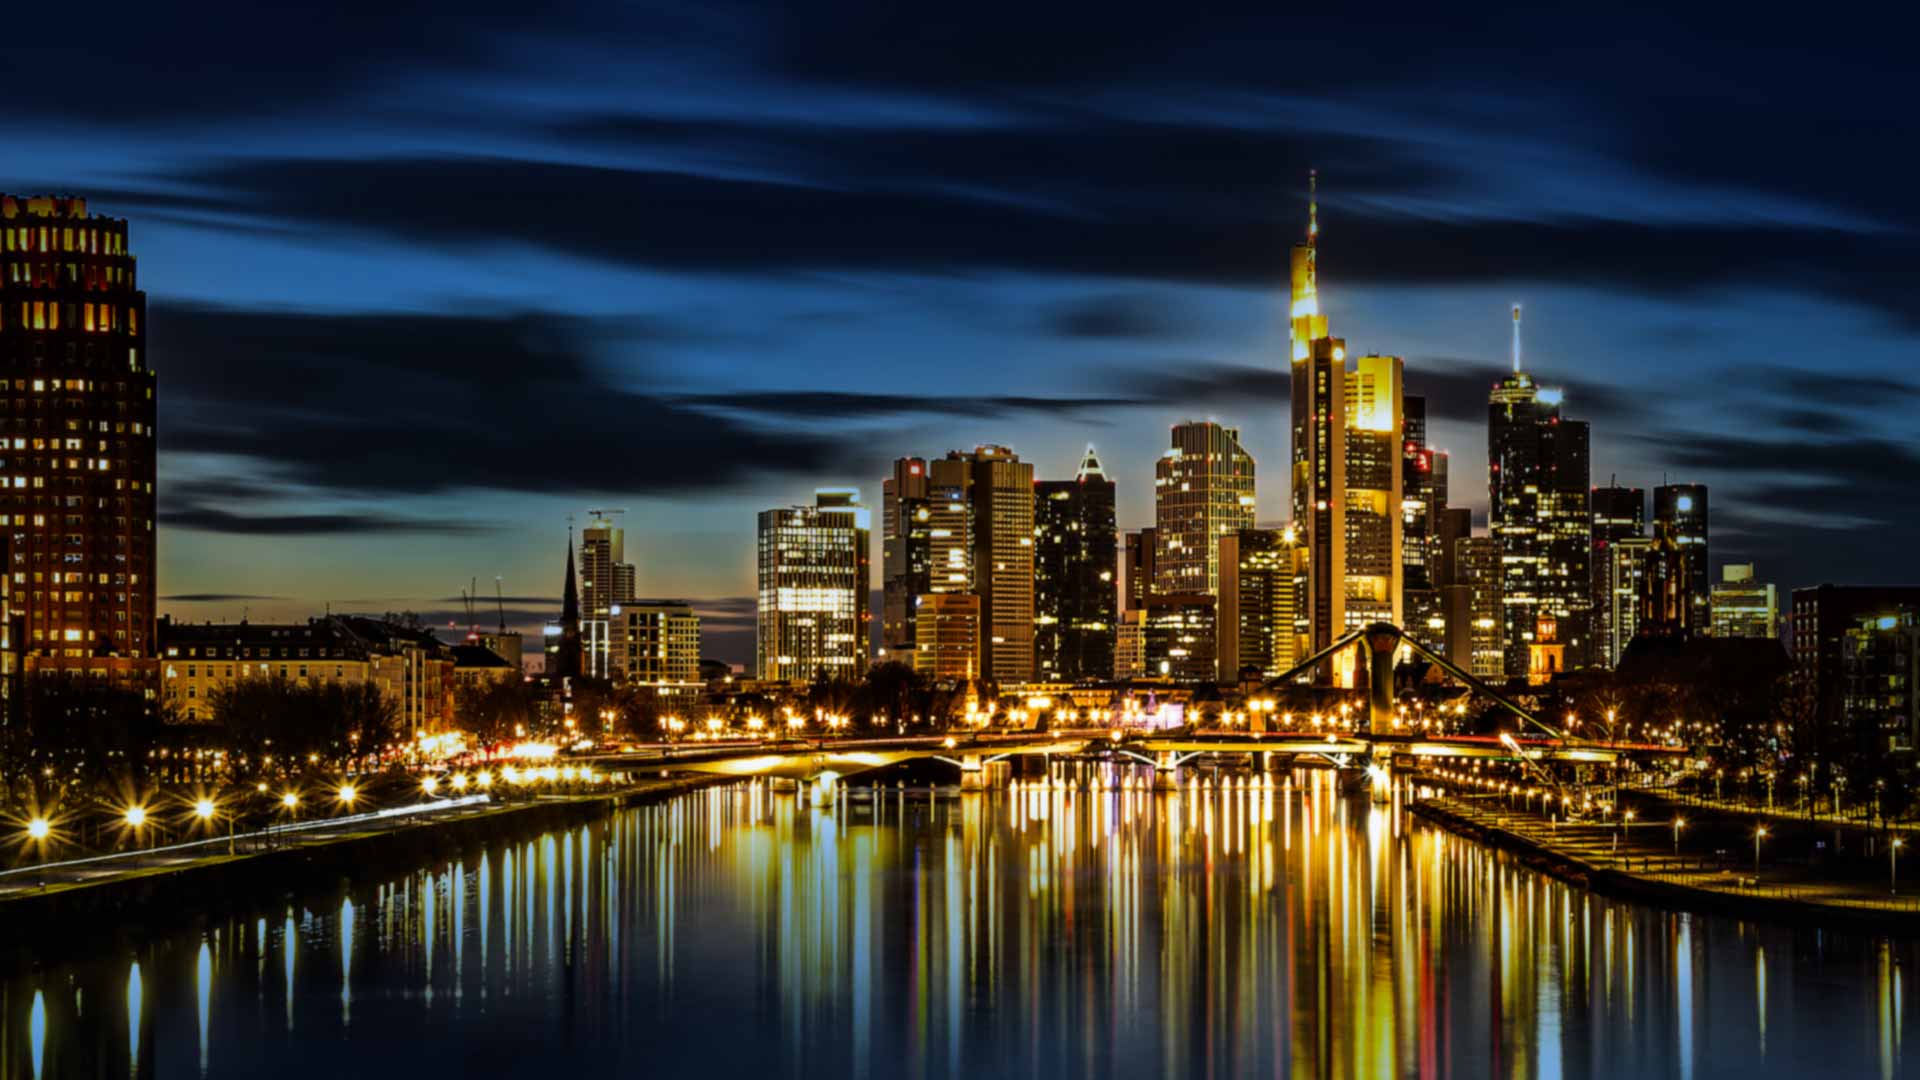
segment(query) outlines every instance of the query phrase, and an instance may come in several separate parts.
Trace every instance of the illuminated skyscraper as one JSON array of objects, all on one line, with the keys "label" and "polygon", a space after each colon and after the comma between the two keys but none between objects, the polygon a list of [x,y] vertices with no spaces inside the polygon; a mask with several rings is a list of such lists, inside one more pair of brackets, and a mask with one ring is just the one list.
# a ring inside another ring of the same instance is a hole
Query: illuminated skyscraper
[{"label": "illuminated skyscraper", "polygon": [[[1291,264],[1291,463],[1294,525],[1307,551],[1305,603],[1309,628],[1308,652],[1324,647],[1348,630],[1378,620],[1402,622],[1404,377],[1399,357],[1363,356],[1349,372],[1344,340],[1330,336],[1317,293],[1317,199],[1310,195],[1307,241],[1293,249]],[[1332,673],[1336,682],[1349,682],[1352,673],[1342,668]]]},{"label": "illuminated skyscraper", "polygon": [[758,517],[758,570],[756,671],[760,679],[805,682],[820,676],[840,680],[857,679],[866,669],[869,652],[869,515],[853,489],[822,489],[816,492],[816,505],[764,510]]},{"label": "illuminated skyscraper", "polygon": [[0,521],[12,516],[7,548],[13,581],[10,609],[26,670],[67,672],[114,679],[153,680],[155,571],[155,378],[147,363],[145,294],[138,289],[127,221],[89,215],[84,198],[0,196],[0,383],[11,381],[11,396],[0,398],[0,430],[13,433],[5,471],[12,479],[0,496]]},{"label": "illuminated skyscraper", "polygon": [[1685,609],[1685,625],[1691,634],[1708,634],[1711,628],[1711,586],[1709,563],[1708,489],[1703,484],[1671,484],[1655,487],[1653,494],[1655,523],[1665,523],[1669,535],[1687,563],[1687,595]]},{"label": "illuminated skyscraper", "polygon": [[1407,395],[1403,412],[1401,525],[1402,531],[1402,612],[1405,628],[1437,649],[1440,637],[1429,630],[1441,613],[1439,594],[1431,565],[1435,559],[1437,519],[1439,509],[1445,506],[1445,454],[1436,455],[1426,444],[1426,402],[1424,397]]},{"label": "illuminated skyscraper", "polygon": [[1498,679],[1506,673],[1506,636],[1504,622],[1507,612],[1501,593],[1505,583],[1498,541],[1491,537],[1463,537],[1455,542],[1454,583],[1446,592],[1449,659],[1458,664],[1464,655],[1467,669],[1478,678]]},{"label": "illuminated skyscraper", "polygon": [[980,642],[980,598],[971,592],[928,592],[915,597],[916,613],[913,621],[918,639],[911,659],[915,670],[938,682],[962,682],[979,676]]},{"label": "illuminated skyscraper", "polygon": [[1514,307],[1513,371],[1492,390],[1489,407],[1489,530],[1502,553],[1506,675],[1525,676],[1530,669],[1530,643],[1543,616],[1552,620],[1569,669],[1590,663],[1590,610],[1592,602],[1589,425],[1561,418],[1562,391],[1540,387],[1521,368],[1519,306]]},{"label": "illuminated skyscraper", "polygon": [[624,604],[634,600],[635,567],[624,559],[624,530],[610,521],[610,515],[624,512],[595,510],[592,519],[581,532],[579,565],[585,673],[597,678],[610,678],[619,665],[611,644],[613,618]]},{"label": "illuminated skyscraper", "polygon": [[1213,595],[1219,586],[1218,537],[1255,524],[1255,462],[1240,444],[1238,430],[1205,421],[1180,423],[1172,428],[1171,446],[1156,463],[1154,592],[1167,594],[1186,593]]},{"label": "illuminated skyscraper", "polygon": [[1038,678],[1043,681],[1072,681],[1111,678],[1118,597],[1115,488],[1089,445],[1074,481],[1040,481],[1035,484],[1035,660]]},{"label": "illuminated skyscraper", "polygon": [[[1592,590],[1590,628],[1594,649],[1593,662],[1609,667],[1616,666],[1638,623],[1637,607],[1647,551],[1645,493],[1643,489],[1613,485],[1593,488],[1589,494],[1592,520]],[[1622,544],[1627,545],[1624,555],[1615,551]]]},{"label": "illuminated skyscraper", "polygon": [[1220,538],[1221,591],[1218,606],[1218,680],[1223,683],[1237,682],[1243,670],[1252,669],[1265,679],[1279,676],[1306,657],[1299,651],[1305,627],[1298,601],[1299,586],[1305,575],[1305,552],[1290,529],[1244,529]]},{"label": "illuminated skyscraper", "polygon": [[971,452],[951,451],[945,458],[929,462],[931,496],[937,523],[943,507],[956,515],[958,506],[967,506],[970,547],[963,555],[956,545],[961,538],[955,528],[935,529],[930,544],[932,586],[939,592],[957,583],[964,562],[972,591],[980,598],[981,656],[979,676],[1007,686],[1028,682],[1034,678],[1034,468],[1004,446],[982,445]]}]

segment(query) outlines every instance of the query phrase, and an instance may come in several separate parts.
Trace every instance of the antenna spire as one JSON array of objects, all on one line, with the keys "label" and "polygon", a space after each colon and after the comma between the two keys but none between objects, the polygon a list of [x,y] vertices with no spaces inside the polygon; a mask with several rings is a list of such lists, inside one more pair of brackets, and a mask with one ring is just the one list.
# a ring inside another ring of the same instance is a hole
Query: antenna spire
[{"label": "antenna spire", "polygon": [[1317,238],[1318,234],[1317,211],[1317,168],[1309,168],[1309,222],[1307,232],[1307,281],[1311,294],[1317,296]]},{"label": "antenna spire", "polygon": [[1514,373],[1518,374],[1521,370],[1521,305],[1515,303],[1512,308],[1513,333],[1512,356],[1512,366]]}]

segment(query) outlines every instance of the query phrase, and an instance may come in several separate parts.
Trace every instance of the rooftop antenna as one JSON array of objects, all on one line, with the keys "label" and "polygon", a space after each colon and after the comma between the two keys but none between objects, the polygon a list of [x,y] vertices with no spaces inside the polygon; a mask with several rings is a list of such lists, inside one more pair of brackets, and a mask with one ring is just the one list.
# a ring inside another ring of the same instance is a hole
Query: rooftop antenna
[{"label": "rooftop antenna", "polygon": [[1309,294],[1317,296],[1317,169],[1309,168],[1309,223],[1307,233],[1307,282]]},{"label": "rooftop antenna", "polygon": [[1521,305],[1515,303],[1512,308],[1513,333],[1512,356],[1512,364],[1513,372],[1517,374],[1521,371]]}]

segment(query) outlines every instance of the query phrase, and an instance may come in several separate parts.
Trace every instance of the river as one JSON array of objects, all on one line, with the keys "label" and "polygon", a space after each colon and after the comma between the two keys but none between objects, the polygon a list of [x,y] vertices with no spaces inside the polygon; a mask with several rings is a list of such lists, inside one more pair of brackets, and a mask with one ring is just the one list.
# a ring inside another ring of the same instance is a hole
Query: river
[{"label": "river", "polygon": [[1403,812],[1336,792],[1326,771],[1271,776],[1237,776],[1158,794],[1117,773],[1079,773],[984,795],[846,787],[826,809],[754,784],[715,789],[319,895],[247,906],[195,930],[60,943],[0,965],[0,1077],[651,1076],[986,1076],[1631,1077],[1892,1076],[1914,1073],[1903,1032],[1917,1019],[1904,987],[1916,945],[1650,909],[1591,896]]}]

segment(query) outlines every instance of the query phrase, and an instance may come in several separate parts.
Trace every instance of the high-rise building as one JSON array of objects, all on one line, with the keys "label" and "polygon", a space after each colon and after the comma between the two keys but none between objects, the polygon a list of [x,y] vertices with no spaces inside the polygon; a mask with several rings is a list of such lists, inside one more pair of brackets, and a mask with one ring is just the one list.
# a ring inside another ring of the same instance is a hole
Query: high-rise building
[{"label": "high-rise building", "polygon": [[814,505],[761,511],[758,520],[758,569],[756,672],[764,680],[809,681],[821,675],[838,680],[856,679],[866,670],[869,654],[869,514],[853,489],[820,489]]},{"label": "high-rise building", "polygon": [[1724,564],[1722,580],[1713,584],[1710,599],[1712,637],[1778,638],[1778,606],[1775,585],[1754,581],[1754,564]]},{"label": "high-rise building", "polygon": [[1793,590],[1790,624],[1793,667],[1798,673],[1811,677],[1821,725],[1830,728],[1840,722],[1845,691],[1845,652],[1848,631],[1859,628],[1864,621],[1899,615],[1903,609],[1920,610],[1920,585],[1893,586],[1827,584]]},{"label": "high-rise building", "polygon": [[[884,482],[881,529],[883,594],[880,648],[883,659],[912,659],[918,645],[914,624],[919,597],[932,591],[932,510],[929,467],[924,459],[911,457],[895,460],[892,473]],[[963,588],[968,584],[965,566],[954,572],[961,574]],[[963,543],[957,548],[964,563],[968,546]]]},{"label": "high-rise building", "polygon": [[1402,613],[1404,628],[1435,647],[1440,639],[1428,629],[1436,619],[1443,622],[1438,588],[1434,576],[1437,518],[1444,499],[1444,475],[1436,476],[1436,464],[1445,461],[1445,455],[1436,455],[1426,444],[1426,398],[1408,394],[1404,401],[1403,414],[1401,527],[1402,531]]},{"label": "high-rise building", "polygon": [[1122,609],[1129,611],[1144,610],[1146,598],[1153,592],[1155,569],[1156,530],[1150,527],[1125,533],[1123,546],[1125,602]]},{"label": "high-rise building", "polygon": [[1192,683],[1211,683],[1217,678],[1216,643],[1217,639],[1215,598],[1204,593],[1155,594],[1148,599],[1144,620],[1144,659],[1147,677]]},{"label": "high-rise building", "polygon": [[1216,619],[1218,680],[1223,683],[1238,682],[1242,671],[1252,669],[1265,679],[1279,676],[1306,658],[1299,648],[1305,632],[1297,595],[1305,573],[1305,553],[1291,528],[1283,529],[1243,529],[1219,539],[1221,588]]},{"label": "high-rise building", "polygon": [[917,613],[913,622],[918,636],[912,662],[917,671],[937,682],[958,682],[975,679],[979,674],[980,644],[980,597],[970,592],[929,592],[916,597]]},{"label": "high-rise building", "polygon": [[[1638,587],[1645,568],[1632,560],[1624,562],[1615,556],[1614,548],[1623,541],[1644,541],[1646,537],[1645,490],[1612,484],[1590,490],[1590,510],[1592,518],[1592,599],[1590,627],[1594,649],[1593,662],[1610,667],[1616,666],[1637,622]],[[1638,542],[1630,551],[1633,560],[1644,559],[1648,545]],[[1628,624],[1624,631],[1617,625],[1621,623]]]},{"label": "high-rise building", "polygon": [[608,618],[614,605],[623,604],[634,599],[636,573],[634,565],[625,561],[624,546],[624,529],[613,523],[609,515],[622,511],[592,511],[594,517],[581,532],[579,571],[584,617]]},{"label": "high-rise building", "polygon": [[1492,537],[1463,537],[1454,542],[1453,582],[1443,590],[1447,627],[1447,653],[1449,660],[1481,678],[1498,679],[1506,674],[1506,635],[1504,621],[1510,611],[1503,602],[1502,591],[1506,582],[1499,541]]},{"label": "high-rise building", "polygon": [[609,620],[613,671],[631,683],[664,688],[688,688],[702,684],[699,673],[701,644],[700,621],[688,603],[666,600],[637,601],[629,597],[617,605]]},{"label": "high-rise building", "polygon": [[0,496],[0,521],[11,519],[7,549],[14,587],[10,604],[25,670],[64,672],[152,684],[155,673],[155,377],[147,363],[145,293],[138,289],[127,221],[89,214],[82,198],[0,196],[0,382],[11,380],[11,396],[0,397],[0,433],[11,429],[13,446],[6,463],[11,482]]},{"label": "high-rise building", "polygon": [[1685,607],[1685,624],[1689,633],[1705,635],[1711,630],[1711,585],[1709,561],[1708,489],[1702,484],[1670,484],[1656,487],[1653,493],[1655,523],[1664,523],[1687,564],[1687,595]]},{"label": "high-rise building", "polygon": [[1629,644],[1640,633],[1641,615],[1648,602],[1647,571],[1652,562],[1653,540],[1645,535],[1620,535],[1603,542],[1596,539],[1594,573],[1597,587],[1593,623],[1598,633],[1596,662],[1611,668],[1618,666]]},{"label": "high-rise building", "polygon": [[1071,681],[1111,678],[1118,596],[1115,488],[1089,445],[1075,479],[1068,481],[1041,481],[1034,484],[1035,524],[1034,542],[1035,664],[1040,681]]},{"label": "high-rise building", "polygon": [[[981,657],[977,675],[1004,685],[1026,683],[1034,678],[1034,469],[1008,448],[984,444],[970,452],[952,451],[943,459],[929,461],[931,504],[935,515],[930,535],[931,589],[947,592],[967,578],[967,588],[980,597]],[[962,506],[966,508],[964,531],[959,520]]]},{"label": "high-rise building", "polygon": [[611,678],[618,666],[612,647],[612,618],[621,605],[633,599],[636,575],[634,566],[624,560],[624,530],[612,522],[610,515],[623,512],[595,510],[591,522],[582,530],[579,545],[579,586],[582,597],[583,666],[586,673],[596,678]]},{"label": "high-rise building", "polygon": [[1176,424],[1171,431],[1171,446],[1156,463],[1154,592],[1170,594],[1189,593],[1214,594],[1219,586],[1218,537],[1255,524],[1255,460],[1241,447],[1238,430],[1207,421]]},{"label": "high-rise building", "polygon": [[1498,544],[1503,562],[1507,676],[1525,675],[1530,670],[1530,643],[1543,616],[1552,620],[1570,669],[1590,663],[1589,613],[1592,601],[1589,431],[1587,423],[1561,417],[1562,391],[1541,387],[1521,368],[1520,308],[1514,310],[1513,370],[1491,392],[1489,406],[1489,531]]},{"label": "high-rise building", "polygon": [[[1307,240],[1292,250],[1290,282],[1291,396],[1291,471],[1294,524],[1306,549],[1308,568],[1304,600],[1309,628],[1308,651],[1323,648],[1349,629],[1377,620],[1402,622],[1402,453],[1404,384],[1401,360],[1393,357],[1365,357],[1349,372],[1344,340],[1330,336],[1317,293],[1317,200],[1310,195]],[[1351,682],[1352,669],[1337,664],[1331,674],[1336,682]]]}]

